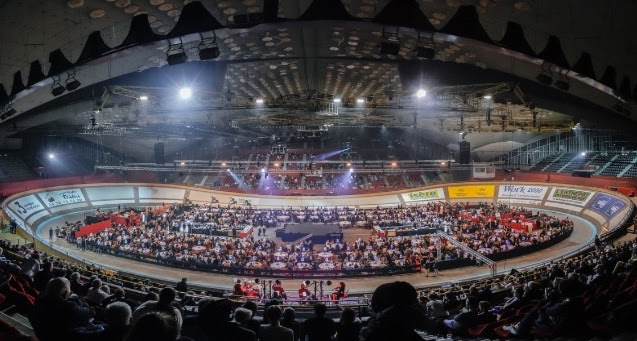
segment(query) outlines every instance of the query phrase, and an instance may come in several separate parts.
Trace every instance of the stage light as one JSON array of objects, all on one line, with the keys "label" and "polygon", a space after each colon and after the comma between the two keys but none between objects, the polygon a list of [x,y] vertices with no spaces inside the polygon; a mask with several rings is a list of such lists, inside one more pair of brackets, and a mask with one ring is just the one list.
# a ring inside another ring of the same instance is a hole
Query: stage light
[{"label": "stage light", "polygon": [[54,159],[55,158],[55,154],[53,153],[49,153],[48,156],[49,159]]},{"label": "stage light", "polygon": [[231,171],[228,167],[227,172],[231,172]]},{"label": "stage light", "polygon": [[353,167],[352,169],[351,167],[349,170],[350,173],[353,173],[354,171]]},{"label": "stage light", "polygon": [[226,163],[224,162],[221,164],[224,168],[226,165]]},{"label": "stage light", "polygon": [[173,44],[169,41],[169,46],[166,52],[167,57],[166,58],[168,65],[175,65],[185,63],[188,59],[188,58],[183,47],[183,43],[180,37],[179,39],[179,43]]},{"label": "stage light", "polygon": [[275,163],[274,165],[275,167],[279,167],[281,165],[279,163]]},{"label": "stage light", "polygon": [[350,167],[352,164],[348,162],[346,165],[348,167]]},{"label": "stage light", "polygon": [[261,173],[265,173],[266,170],[264,169],[266,168],[262,168],[261,171]]},{"label": "stage light", "polygon": [[182,166],[186,165],[184,164],[186,163],[182,161],[180,164]]},{"label": "stage light", "polygon": [[142,95],[144,96],[141,96],[140,95],[139,100],[144,101],[148,100],[148,96]]},{"label": "stage light", "polygon": [[189,88],[182,88],[179,90],[179,94],[182,99],[187,99],[191,97],[192,95],[192,90]]},{"label": "stage light", "polygon": [[581,156],[586,156],[586,152],[581,152]]},{"label": "stage light", "polygon": [[262,99],[256,99],[256,103],[259,104],[263,104],[264,102],[264,100]]},{"label": "stage light", "polygon": [[333,101],[333,103],[340,103],[341,101],[341,99],[339,98],[334,98]]},{"label": "stage light", "polygon": [[74,78],[74,74],[73,76],[69,76],[69,77],[66,81],[66,88],[68,91],[72,91],[75,90],[81,86],[81,84],[78,80]]},{"label": "stage light", "polygon": [[360,104],[361,104],[365,102],[366,101],[362,98],[359,98],[355,101]]},{"label": "stage light", "polygon": [[447,164],[445,162],[441,162],[441,166],[445,166]]},{"label": "stage light", "polygon": [[423,89],[419,89],[416,93],[416,97],[421,98],[425,97],[427,95],[427,91]]},{"label": "stage light", "polygon": [[53,83],[51,87],[51,94],[54,96],[58,96],[62,94],[66,91],[66,88],[60,84],[60,80],[59,77],[53,77]]},{"label": "stage light", "polygon": [[396,167],[397,165],[397,163],[396,162],[392,162],[391,165],[392,167]]},{"label": "stage light", "polygon": [[490,95],[486,95],[482,97],[485,99],[490,99],[493,97]]}]

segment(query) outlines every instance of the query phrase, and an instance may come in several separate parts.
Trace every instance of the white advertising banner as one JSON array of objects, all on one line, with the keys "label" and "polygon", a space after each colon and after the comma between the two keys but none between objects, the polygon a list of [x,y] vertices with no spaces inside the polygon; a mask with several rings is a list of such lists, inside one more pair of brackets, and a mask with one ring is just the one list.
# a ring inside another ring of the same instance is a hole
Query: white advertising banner
[{"label": "white advertising banner", "polygon": [[27,195],[11,202],[8,207],[16,213],[20,218],[25,219],[32,214],[40,211],[45,209],[35,195]]},{"label": "white advertising banner", "polygon": [[402,198],[406,202],[426,201],[437,200],[445,200],[444,190],[441,188],[435,188],[433,189],[429,189],[413,192],[405,193],[401,193]]},{"label": "white advertising banner", "polygon": [[37,193],[40,197],[48,207],[54,207],[64,205],[77,203],[81,203],[86,201],[82,191],[78,188],[69,189],[52,191]]},{"label": "white advertising banner", "polygon": [[529,200],[540,201],[544,199],[545,195],[548,190],[548,186],[522,185],[500,185],[499,190],[498,197],[501,199],[524,199]]},{"label": "white advertising banner", "polygon": [[554,187],[551,191],[547,200],[550,201],[563,203],[576,205],[581,206],[585,206],[591,199],[594,192],[580,189],[567,188],[559,187]]}]

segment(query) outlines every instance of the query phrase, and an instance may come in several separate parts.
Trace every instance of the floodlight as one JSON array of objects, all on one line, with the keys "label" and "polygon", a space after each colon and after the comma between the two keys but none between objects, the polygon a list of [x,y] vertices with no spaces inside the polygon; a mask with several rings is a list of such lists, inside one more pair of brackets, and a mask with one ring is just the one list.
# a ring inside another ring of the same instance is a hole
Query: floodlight
[{"label": "floodlight", "polygon": [[359,98],[355,101],[360,104],[361,104],[365,102],[366,101],[362,98]]},{"label": "floodlight", "polygon": [[192,95],[192,90],[189,88],[182,88],[179,90],[179,94],[182,99],[187,99],[191,97]]},{"label": "floodlight", "polygon": [[419,89],[416,94],[416,97],[421,98],[426,96],[427,95],[427,91],[423,89]]},{"label": "floodlight", "polygon": [[142,96],[141,97],[140,95],[139,100],[145,101],[148,100],[148,96],[144,95]]},{"label": "floodlight", "polygon": [[264,100],[262,99],[256,99],[256,103],[259,104],[263,104],[264,102]]},{"label": "floodlight", "polygon": [[341,99],[339,98],[334,98],[333,101],[335,103],[340,103],[341,101]]},{"label": "floodlight", "polygon": [[490,95],[486,95],[482,97],[485,99],[490,99],[493,97]]},{"label": "floodlight", "polygon": [[55,154],[53,153],[49,153],[48,156],[49,159],[54,159],[55,158]]}]

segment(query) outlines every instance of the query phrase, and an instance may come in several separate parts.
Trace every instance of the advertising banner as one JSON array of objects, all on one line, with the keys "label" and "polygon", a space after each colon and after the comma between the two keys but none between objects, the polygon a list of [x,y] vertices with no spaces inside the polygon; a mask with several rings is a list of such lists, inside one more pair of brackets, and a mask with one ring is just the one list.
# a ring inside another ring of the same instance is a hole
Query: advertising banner
[{"label": "advertising banner", "polygon": [[419,191],[407,193],[401,193],[402,198],[406,202],[424,201],[437,200],[444,200],[445,198],[444,192],[442,188],[433,188],[435,189],[430,189]]},{"label": "advertising banner", "polygon": [[465,186],[448,186],[449,196],[450,199],[475,198],[493,198],[495,190],[495,185],[469,185]]},{"label": "advertising banner", "polygon": [[523,185],[500,185],[499,190],[498,197],[508,199],[524,199],[539,200],[543,200],[545,195],[549,188],[545,186]]},{"label": "advertising banner", "polygon": [[564,188],[560,187],[556,187],[552,189],[550,194],[547,200],[550,201],[572,204],[580,206],[585,206],[587,202],[591,199],[593,192],[579,189]]},{"label": "advertising banner", "polygon": [[85,202],[85,198],[83,194],[79,188],[73,188],[71,189],[60,190],[38,193],[38,194],[48,207],[53,207],[75,203]]},{"label": "advertising banner", "polygon": [[615,214],[622,210],[626,205],[622,200],[612,195],[607,194],[603,193],[599,193],[595,198],[589,205],[589,208],[602,214],[608,218],[612,218]]},{"label": "advertising banner", "polygon": [[23,219],[25,219],[32,214],[39,211],[44,210],[44,208],[38,199],[33,195],[27,195],[11,202],[8,206],[10,209],[14,211],[17,215]]}]

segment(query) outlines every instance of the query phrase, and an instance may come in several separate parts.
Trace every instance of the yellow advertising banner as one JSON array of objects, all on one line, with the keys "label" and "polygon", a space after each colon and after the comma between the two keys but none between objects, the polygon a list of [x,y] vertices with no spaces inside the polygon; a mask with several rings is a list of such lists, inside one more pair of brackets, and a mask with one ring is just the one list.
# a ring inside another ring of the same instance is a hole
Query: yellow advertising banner
[{"label": "yellow advertising banner", "polygon": [[495,185],[468,185],[466,186],[448,186],[449,199],[468,198],[490,198],[494,197]]}]

